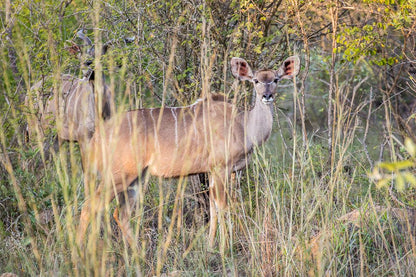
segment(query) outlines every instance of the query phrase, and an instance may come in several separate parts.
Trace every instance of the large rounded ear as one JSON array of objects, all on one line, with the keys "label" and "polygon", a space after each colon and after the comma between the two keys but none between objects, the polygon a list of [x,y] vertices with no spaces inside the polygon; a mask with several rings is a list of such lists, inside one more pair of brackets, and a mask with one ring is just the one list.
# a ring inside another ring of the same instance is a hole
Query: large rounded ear
[{"label": "large rounded ear", "polygon": [[300,60],[298,56],[291,56],[284,61],[281,66],[276,72],[277,76],[281,79],[290,79],[297,75],[299,73],[300,65]]},{"label": "large rounded ear", "polygon": [[241,58],[233,57],[231,60],[231,66],[232,74],[235,75],[233,76],[242,80],[252,80],[253,74],[251,69],[247,62],[243,59]]}]

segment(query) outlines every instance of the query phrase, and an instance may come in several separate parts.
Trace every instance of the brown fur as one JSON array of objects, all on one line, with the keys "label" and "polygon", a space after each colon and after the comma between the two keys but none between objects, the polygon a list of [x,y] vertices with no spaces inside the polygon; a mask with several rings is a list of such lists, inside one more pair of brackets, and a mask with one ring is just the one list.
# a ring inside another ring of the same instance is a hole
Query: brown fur
[{"label": "brown fur", "polygon": [[[93,82],[83,79],[79,79],[70,75],[62,75],[59,89],[56,92],[55,88],[47,88],[43,80],[36,83],[31,89],[31,94],[26,96],[25,103],[30,112],[27,113],[28,121],[28,130],[29,138],[33,137],[34,133],[39,132],[42,136],[47,129],[53,128],[55,121],[57,129],[57,134],[60,141],[70,141],[87,142],[92,136],[95,130],[96,110]],[[109,117],[113,106],[112,98],[108,87],[104,84],[102,102],[103,112],[101,117]]]}]

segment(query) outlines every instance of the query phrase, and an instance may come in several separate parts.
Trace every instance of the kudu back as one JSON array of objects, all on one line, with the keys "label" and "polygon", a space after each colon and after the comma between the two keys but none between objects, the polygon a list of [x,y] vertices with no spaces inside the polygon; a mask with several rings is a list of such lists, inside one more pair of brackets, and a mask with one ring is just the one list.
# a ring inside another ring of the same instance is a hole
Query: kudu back
[{"label": "kudu back", "polygon": [[[77,242],[82,243],[90,219],[118,194],[127,190],[130,184],[145,172],[165,178],[184,176],[197,173],[209,173],[210,222],[209,243],[213,247],[218,220],[223,236],[224,232],[223,212],[227,205],[226,193],[228,180],[232,171],[243,168],[246,164],[247,155],[256,147],[265,142],[270,135],[273,121],[272,108],[273,97],[276,91],[277,83],[282,79],[292,78],[299,72],[299,58],[295,55],[285,60],[279,70],[264,70],[253,72],[247,62],[240,58],[232,58],[231,63],[232,74],[238,79],[252,81],[256,97],[255,106],[250,110],[240,110],[222,95],[210,95],[189,106],[181,107],[168,107],[135,110],[113,117],[95,132],[90,142],[87,158],[88,171],[86,175],[86,200],[82,209]],[[129,207],[121,210],[120,220],[115,211],[115,217],[123,233],[130,243],[134,243],[129,224]],[[101,180],[97,187],[91,179],[99,172]]]}]

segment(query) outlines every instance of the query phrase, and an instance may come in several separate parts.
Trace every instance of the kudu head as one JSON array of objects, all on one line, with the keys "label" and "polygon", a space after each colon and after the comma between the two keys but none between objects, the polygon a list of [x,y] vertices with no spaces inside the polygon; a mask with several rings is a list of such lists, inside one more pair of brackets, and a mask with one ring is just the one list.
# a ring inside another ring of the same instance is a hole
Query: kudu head
[{"label": "kudu head", "polygon": [[[77,37],[83,40],[85,44],[83,45],[88,49],[84,52],[87,56],[86,60],[82,63],[88,68],[87,70],[83,70],[83,76],[91,80],[94,80],[94,71],[91,67],[92,63],[95,58],[96,48],[94,44],[92,44],[92,41],[84,34],[84,30],[80,29],[77,33]],[[121,41],[116,39],[117,40],[110,40],[103,44],[101,50],[101,55],[104,56],[107,52],[110,46],[114,45],[116,42]],[[135,37],[130,37],[122,39],[126,44],[133,43],[135,39]]]},{"label": "kudu head", "polygon": [[[82,64],[84,67],[85,65],[87,69],[83,69],[82,71],[84,77],[90,80],[94,80],[94,71],[91,67],[92,64],[95,57],[95,46],[89,38],[84,34],[84,30],[80,29],[77,33],[78,38],[82,39],[83,40],[85,44],[82,46],[87,47],[87,50],[85,51],[86,59]],[[104,55],[107,51],[109,44],[110,43],[104,43],[102,49],[102,55]]]},{"label": "kudu head", "polygon": [[245,60],[241,58],[233,57],[231,61],[231,67],[233,75],[241,80],[246,80],[250,81],[254,84],[254,88],[257,94],[258,99],[261,99],[263,103],[268,104],[273,103],[273,96],[276,91],[277,84],[280,80],[293,78],[294,76],[298,74],[300,66],[300,61],[298,56],[291,56],[284,61],[278,70],[261,70],[253,72],[248,64]]}]

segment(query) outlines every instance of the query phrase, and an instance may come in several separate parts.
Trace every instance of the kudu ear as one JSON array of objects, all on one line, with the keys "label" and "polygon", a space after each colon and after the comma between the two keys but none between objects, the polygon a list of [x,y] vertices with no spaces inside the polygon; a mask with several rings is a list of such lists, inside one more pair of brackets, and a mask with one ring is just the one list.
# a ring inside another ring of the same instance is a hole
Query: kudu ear
[{"label": "kudu ear", "polygon": [[242,80],[247,80],[251,81],[253,76],[252,70],[251,69],[247,62],[243,59],[241,58],[233,57],[231,60],[231,69],[233,76]]},{"label": "kudu ear", "polygon": [[68,51],[71,55],[75,56],[79,56],[81,52],[81,47],[75,43],[73,42],[71,42],[71,46],[65,47],[64,49]]},{"label": "kudu ear", "polygon": [[290,79],[297,75],[299,71],[300,67],[300,60],[298,56],[291,56],[284,61],[281,66],[276,72],[276,75],[280,77],[280,79]]}]

